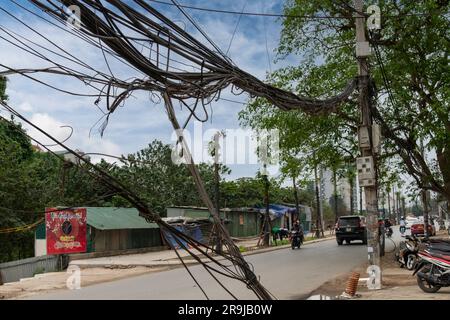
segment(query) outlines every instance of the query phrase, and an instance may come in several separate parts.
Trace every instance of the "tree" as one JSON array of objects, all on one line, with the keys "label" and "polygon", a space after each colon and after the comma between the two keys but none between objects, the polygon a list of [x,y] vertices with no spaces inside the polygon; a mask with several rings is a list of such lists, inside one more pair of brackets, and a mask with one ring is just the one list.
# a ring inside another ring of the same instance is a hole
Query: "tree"
[{"label": "tree", "polygon": [[0,76],[0,101],[6,101],[8,99],[6,93],[6,86],[7,78],[2,76]]},{"label": "tree", "polygon": [[[387,153],[394,151],[401,158],[404,170],[412,176],[420,187],[438,192],[450,199],[450,108],[448,82],[449,69],[448,56],[450,45],[448,30],[450,29],[449,10],[449,1],[394,1],[386,0],[379,3],[382,10],[382,34],[369,36],[372,47],[379,46],[382,64],[373,57],[372,62],[372,74],[379,93],[379,114],[376,118],[382,126]],[[355,33],[351,6],[342,3],[326,1],[299,1],[286,1],[284,13],[291,15],[310,15],[314,14],[339,15],[345,19],[320,19],[312,21],[291,17],[285,18],[279,49],[279,55],[303,52],[305,63],[290,72],[294,83],[307,83],[316,80],[310,76],[310,70],[320,69],[324,85],[329,90],[333,90],[336,83],[344,85],[345,79],[356,74],[355,69],[353,46]],[[421,139],[427,142],[427,147],[437,154],[430,162],[421,155],[419,145]],[[386,96],[388,87],[383,79],[383,71],[388,80],[394,104],[388,103]],[[353,114],[343,107],[341,117],[350,121]],[[321,60],[319,67],[313,60]]]},{"label": "tree", "polygon": [[[197,206],[202,206],[202,202],[197,193],[194,182],[185,165],[174,163],[172,159],[172,147],[157,140],[155,140],[145,148],[134,154],[127,155],[122,162],[121,166],[115,166],[110,169],[113,175],[122,181],[149,203],[150,208],[163,217],[166,213],[166,208],[170,206],[184,205]],[[214,177],[215,177],[213,164],[199,163],[198,167],[205,184],[208,194],[213,195],[215,190]],[[231,173],[227,166],[219,165],[219,176]],[[120,203],[116,198],[116,204],[129,205],[121,201]]]}]

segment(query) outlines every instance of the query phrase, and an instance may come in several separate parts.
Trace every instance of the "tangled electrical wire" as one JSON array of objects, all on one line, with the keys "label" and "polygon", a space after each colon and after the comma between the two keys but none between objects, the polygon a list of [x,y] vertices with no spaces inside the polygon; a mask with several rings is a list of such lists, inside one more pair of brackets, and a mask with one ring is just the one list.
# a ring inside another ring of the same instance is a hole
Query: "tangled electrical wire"
[{"label": "tangled electrical wire", "polygon": [[[148,222],[155,222],[160,227],[163,237],[167,240],[167,234],[172,235],[179,247],[187,251],[192,258],[201,264],[211,277],[228,293],[235,299],[237,298],[217,277],[214,273],[243,282],[260,299],[269,300],[275,297],[259,283],[253,271],[252,266],[246,262],[233,242],[229,241],[225,238],[223,243],[225,250],[218,252],[213,248],[187,235],[173,226],[162,220],[160,216],[152,212],[145,202],[131,190],[103,169],[93,164],[87,159],[68,147],[45,131],[30,121],[4,101],[0,101],[0,105],[7,111],[16,117],[40,132],[46,137],[65,149],[79,160],[76,165],[89,174],[100,181],[112,191],[112,194],[119,195],[130,202]],[[176,247],[172,245],[171,241],[166,241],[175,252],[185,268],[202,291],[208,300],[209,297],[193,275],[178,252]],[[63,157],[55,153],[44,144],[20,130],[19,132],[25,135],[30,139],[37,143],[60,160],[65,161]],[[232,264],[226,264],[220,259],[208,253],[208,250],[221,256]],[[222,234],[227,232],[221,223],[216,226],[221,229]],[[11,122],[12,121],[0,116],[5,121]],[[217,267],[211,265],[209,262],[216,263]]]},{"label": "tangled electrical wire", "polygon": [[[163,98],[169,119],[176,130],[185,128],[192,117],[200,121],[207,121],[209,115],[207,109],[213,101],[222,100],[221,93],[226,88],[231,87],[231,92],[237,95],[246,92],[252,97],[263,97],[282,110],[301,110],[312,115],[328,114],[337,111],[340,105],[347,100],[356,88],[357,80],[352,78],[340,94],[324,99],[301,97],[266,83],[237,67],[208,36],[176,0],[171,1],[182,14],[206,40],[213,49],[196,39],[145,1],[135,0],[127,2],[116,0],[27,0],[52,19],[46,18],[11,0],[15,5],[100,50],[108,68],[108,72],[102,72],[57,44],[47,36],[32,28],[0,4],[0,10],[19,22],[49,44],[51,49],[0,25],[0,38],[51,65],[47,67],[19,69],[0,64],[5,71],[1,71],[0,76],[19,74],[67,94],[97,98],[96,106],[102,99],[106,100],[105,120],[100,129],[102,135],[111,116],[134,92],[141,91],[149,92],[152,100],[155,94]],[[201,198],[211,212],[225,248],[220,254],[231,263],[234,269],[207,253],[206,249],[214,250],[190,237],[165,222],[149,208],[146,203],[119,181],[104,170],[97,167],[29,121],[5,103],[1,103],[6,109],[36,129],[75,156],[90,169],[89,173],[94,175],[113,191],[127,200],[149,221],[156,222],[163,231],[175,236],[177,243],[191,255],[232,297],[236,298],[213,273],[243,281],[260,299],[273,299],[272,295],[260,284],[251,267],[244,259],[221,222],[217,210],[211,202],[197,168],[192,160],[188,165]],[[94,90],[93,94],[77,93],[50,85],[32,76],[32,74],[44,73],[75,78]],[[107,57],[114,59],[136,72],[132,78],[118,77]],[[177,101],[189,111],[189,116],[183,125],[179,125],[172,102]],[[80,27],[67,28],[68,21],[74,18],[68,7],[74,5],[80,9]],[[71,66],[65,65],[50,58],[45,54],[55,55],[69,62]],[[190,158],[189,150],[181,134],[178,141]],[[204,261],[197,255],[202,255],[219,267],[214,267]],[[179,255],[177,250],[173,248],[196,283],[201,287]],[[203,119],[197,115],[198,109],[206,115]]]},{"label": "tangled electrical wire", "polygon": [[[246,92],[253,97],[262,97],[283,110],[299,109],[310,114],[324,114],[335,112],[356,88],[356,79],[351,79],[341,94],[323,100],[299,96],[265,83],[237,67],[206,34],[177,2],[173,0],[174,4],[207,40],[215,50],[209,48],[155,9],[144,0],[133,0],[131,5],[118,0],[106,0],[107,6],[101,1],[85,0],[27,0],[61,23],[67,24],[68,20],[73,18],[66,8],[74,4],[80,8],[80,28],[71,30],[72,34],[101,49],[103,54],[108,53],[138,71],[140,75],[130,80],[122,79],[114,76],[108,63],[109,74],[95,70],[73,56],[70,59],[91,70],[90,74],[58,64],[53,67],[37,69],[10,69],[2,74],[20,73],[29,77],[31,73],[42,72],[78,78],[85,83],[97,87],[99,97],[106,97],[108,114],[112,113],[135,91],[143,90],[162,94],[166,93],[172,98],[177,100],[193,113],[199,107],[206,111],[206,106],[220,98],[222,90],[231,86],[234,94]],[[17,44],[18,39],[11,41]],[[55,2],[62,4],[57,6]]]}]

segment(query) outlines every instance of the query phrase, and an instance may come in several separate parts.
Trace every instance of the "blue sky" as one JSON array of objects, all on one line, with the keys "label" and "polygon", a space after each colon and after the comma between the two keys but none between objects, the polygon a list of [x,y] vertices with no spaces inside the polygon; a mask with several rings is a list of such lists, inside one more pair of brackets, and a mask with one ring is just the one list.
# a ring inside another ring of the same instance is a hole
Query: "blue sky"
[{"label": "blue sky", "polygon": [[[126,106],[117,110],[111,118],[103,138],[99,134],[97,128],[89,131],[102,115],[94,104],[95,97],[76,97],[61,93],[19,75],[9,76],[8,89],[10,103],[34,122],[60,139],[66,138],[71,130],[60,126],[69,125],[74,128],[74,134],[67,143],[71,148],[78,148],[86,152],[97,152],[118,155],[136,152],[156,138],[170,144],[172,133],[172,128],[166,117],[163,105],[151,102],[147,93],[137,93],[127,101]],[[279,39],[281,27],[281,22],[278,18],[242,16],[228,54],[239,67],[263,80],[267,72],[287,64],[298,63],[299,57],[290,57],[279,65],[274,65],[275,52]],[[46,35],[76,56],[103,71],[108,71],[100,50],[93,51],[69,35],[22,10],[9,0],[5,0],[0,2],[0,7],[9,11],[30,25],[33,29]],[[226,52],[239,18],[238,15],[204,12],[186,9],[221,49]],[[210,8],[237,11],[241,11],[245,4],[245,11],[260,12],[282,13],[283,0],[214,1],[198,0],[179,0],[181,4]],[[244,105],[222,101],[213,103],[212,120],[204,124],[204,129],[233,129],[239,127],[237,115]],[[0,39],[0,60],[2,64],[16,68],[23,68],[39,66],[48,66],[48,62],[40,60]],[[0,25],[41,44],[46,45],[45,41],[18,21],[10,17],[4,12],[0,11]],[[86,93],[90,92],[85,85],[76,80],[46,75],[38,75],[37,77],[61,88]],[[177,21],[198,39],[205,41],[175,7],[154,3],[150,3],[162,13]],[[232,174],[229,178],[244,176],[253,176],[258,167],[254,165],[234,165]],[[237,97],[226,91],[223,96],[241,102],[246,102],[249,97],[245,94]],[[24,0],[14,0],[30,9],[43,15]],[[113,70],[120,73],[122,66],[110,60]],[[29,130],[33,136],[41,138],[35,131]],[[193,122],[188,129],[193,130]],[[1,30],[0,35],[7,37]]]}]

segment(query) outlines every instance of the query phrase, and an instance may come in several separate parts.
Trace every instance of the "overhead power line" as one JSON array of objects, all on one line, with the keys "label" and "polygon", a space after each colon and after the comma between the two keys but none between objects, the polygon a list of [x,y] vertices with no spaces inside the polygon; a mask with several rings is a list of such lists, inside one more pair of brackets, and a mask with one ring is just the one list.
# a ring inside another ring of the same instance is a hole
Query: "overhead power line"
[{"label": "overhead power line", "polygon": [[[225,14],[238,15],[261,17],[269,17],[288,18],[311,19],[311,20],[318,19],[349,19],[349,16],[342,16],[320,15],[296,15],[277,13],[265,13],[238,11],[209,8],[195,6],[189,5],[180,5],[179,3],[178,7],[189,9],[206,12]],[[408,13],[410,14],[388,15],[383,15],[383,17],[396,18],[408,16],[424,16],[432,14],[430,13]],[[171,6],[176,6],[172,3],[166,2],[158,0],[147,0],[156,3]],[[358,12],[350,6],[346,6],[353,11]],[[368,16],[367,13],[363,15]]]},{"label": "overhead power line", "polygon": [[[348,17],[340,16],[332,16],[324,15],[320,16],[316,15],[289,15],[277,13],[264,13],[252,12],[240,11],[224,10],[209,8],[200,7],[188,5],[180,5],[179,3],[178,7],[195,10],[200,11],[217,13],[226,14],[250,16],[274,17],[295,18],[319,19],[328,19],[332,18],[341,19],[348,19]],[[149,1],[160,4],[172,6],[176,6],[174,5],[175,4],[157,0],[149,0]]]}]

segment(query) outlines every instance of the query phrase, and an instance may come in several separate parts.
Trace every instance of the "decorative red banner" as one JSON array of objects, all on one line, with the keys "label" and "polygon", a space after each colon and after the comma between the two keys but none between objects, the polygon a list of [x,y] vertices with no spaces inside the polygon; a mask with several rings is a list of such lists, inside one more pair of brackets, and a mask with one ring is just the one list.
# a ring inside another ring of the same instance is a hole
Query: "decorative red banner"
[{"label": "decorative red banner", "polygon": [[86,209],[82,208],[65,210],[60,210],[49,208],[46,213],[46,229],[47,251],[47,255],[57,254],[74,253],[86,252],[86,242],[87,218]]}]

